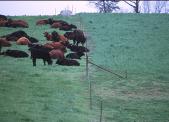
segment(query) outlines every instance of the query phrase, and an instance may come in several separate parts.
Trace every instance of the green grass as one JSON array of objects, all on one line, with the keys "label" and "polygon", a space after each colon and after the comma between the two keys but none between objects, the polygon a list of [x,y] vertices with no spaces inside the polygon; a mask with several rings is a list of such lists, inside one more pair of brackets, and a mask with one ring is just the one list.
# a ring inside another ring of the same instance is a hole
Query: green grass
[{"label": "green grass", "polygon": [[[80,61],[81,67],[73,67],[61,66],[54,64],[51,66],[43,66],[42,60],[37,60],[37,66],[33,68],[31,58],[15,59],[10,57],[0,56],[0,122],[99,122],[100,108],[100,100],[103,100],[103,122],[169,122],[169,75],[169,71],[168,67],[169,63],[169,37],[168,33],[169,17],[167,14],[79,14],[70,17],[52,16],[55,19],[61,19],[74,24],[80,27],[79,21],[80,17],[87,36],[88,45],[90,50],[89,55],[89,59],[93,62],[106,68],[113,70],[113,72],[124,75],[127,69],[128,79],[121,79],[116,76],[101,70],[90,64],[89,67],[89,77],[92,84],[92,110],[90,110],[89,105],[88,83],[85,79],[85,57]],[[56,29],[51,29],[49,25],[41,26],[36,26],[35,24],[38,19],[44,19],[49,17],[47,16],[21,16],[23,17],[14,16],[13,19],[23,19],[27,20],[29,24],[29,28],[23,29],[26,32],[31,36],[35,37],[40,40],[40,43],[45,43],[45,38],[42,36],[44,31],[51,32]],[[0,36],[16,31],[22,28],[0,28]],[[27,46],[17,46],[14,41],[11,49],[20,49],[28,52]],[[56,30],[61,34],[65,32]],[[10,47],[4,47],[4,51]]]},{"label": "green grass", "polygon": [[97,116],[99,117],[100,100],[104,101],[103,102],[103,121],[110,122],[156,122],[165,122],[169,121],[168,114],[169,116],[168,106],[169,108],[169,74],[169,67],[168,69],[169,61],[169,43],[168,41],[169,37],[168,33],[169,29],[167,26],[169,23],[169,16],[166,14],[105,14],[81,14],[82,20],[84,24],[85,30],[88,36],[88,44],[91,51],[89,55],[90,60],[95,63],[106,68],[111,69],[115,73],[125,76],[126,69],[128,74],[128,79],[120,79],[116,76],[107,72],[101,70],[90,64],[90,68],[89,76],[92,83],[93,106],[94,110],[92,111],[98,111]]}]

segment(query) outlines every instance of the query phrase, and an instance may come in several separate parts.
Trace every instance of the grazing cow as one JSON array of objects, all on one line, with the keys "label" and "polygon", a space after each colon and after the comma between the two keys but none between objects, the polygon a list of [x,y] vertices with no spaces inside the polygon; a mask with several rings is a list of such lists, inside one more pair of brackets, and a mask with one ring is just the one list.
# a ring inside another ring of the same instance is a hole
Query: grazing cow
[{"label": "grazing cow", "polygon": [[0,15],[0,21],[7,21],[7,17],[4,15]]},{"label": "grazing cow", "polygon": [[4,47],[10,47],[11,45],[10,41],[9,43],[5,38],[0,38],[0,51],[1,53],[1,48]]},{"label": "grazing cow", "polygon": [[10,41],[17,41],[19,38],[24,37],[29,38],[29,37],[24,31],[20,30],[15,32],[14,32],[10,34],[8,34],[4,36],[1,37],[8,39],[6,40]]},{"label": "grazing cow", "polygon": [[86,37],[84,35],[83,31],[79,30],[75,30],[73,31],[75,35],[74,38],[74,39],[76,42],[77,47],[79,43],[81,43],[83,47],[84,45],[84,44],[86,41]]},{"label": "grazing cow", "polygon": [[70,40],[73,40],[73,44],[77,46],[78,46],[79,43],[83,44],[81,45],[84,46],[84,44],[86,41],[86,37],[85,37],[83,32],[80,30],[75,30],[72,32],[67,32],[63,35]]},{"label": "grazing cow", "polygon": [[67,58],[60,60],[58,60],[57,59],[56,64],[68,66],[80,66],[80,63],[78,61],[74,60],[66,59]]},{"label": "grazing cow", "polygon": [[52,65],[52,61],[50,56],[49,53],[51,50],[52,49],[46,48],[45,47],[41,45],[37,45],[29,44],[28,47],[29,45],[29,49],[31,53],[32,63],[33,61],[33,66],[36,66],[36,59],[43,59],[44,65],[46,65],[46,60],[48,64],[48,65]]},{"label": "grazing cow", "polygon": [[30,56],[26,53],[26,52],[18,50],[7,50],[3,52],[2,51],[1,55],[9,56],[17,58],[22,58]]},{"label": "grazing cow", "polygon": [[58,49],[54,49],[49,52],[50,56],[52,59],[56,59],[60,60],[64,59],[64,52]]},{"label": "grazing cow", "polygon": [[81,57],[85,55],[84,52],[76,52],[78,53],[74,52],[76,53],[70,53],[66,55],[66,58],[71,59],[81,59]]},{"label": "grazing cow", "polygon": [[85,48],[87,47],[73,45],[72,44],[68,44],[67,47],[68,48],[72,51],[75,52],[89,52],[89,49]]},{"label": "grazing cow", "polygon": [[64,35],[67,39],[72,40],[73,40],[73,44],[75,45],[76,41],[74,38],[75,38],[75,36],[74,32],[66,32]]},{"label": "grazing cow", "polygon": [[32,42],[28,41],[30,40],[25,37],[22,37],[20,38],[15,42],[19,45],[27,45],[31,43]]}]

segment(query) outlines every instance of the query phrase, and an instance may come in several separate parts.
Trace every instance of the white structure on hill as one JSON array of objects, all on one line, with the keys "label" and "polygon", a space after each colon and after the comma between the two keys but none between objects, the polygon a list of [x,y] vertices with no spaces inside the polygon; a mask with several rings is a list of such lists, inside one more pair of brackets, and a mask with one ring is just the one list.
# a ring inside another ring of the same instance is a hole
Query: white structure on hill
[{"label": "white structure on hill", "polygon": [[67,16],[71,16],[72,15],[72,11],[70,10],[65,9],[65,10],[60,11],[60,14],[58,15]]}]

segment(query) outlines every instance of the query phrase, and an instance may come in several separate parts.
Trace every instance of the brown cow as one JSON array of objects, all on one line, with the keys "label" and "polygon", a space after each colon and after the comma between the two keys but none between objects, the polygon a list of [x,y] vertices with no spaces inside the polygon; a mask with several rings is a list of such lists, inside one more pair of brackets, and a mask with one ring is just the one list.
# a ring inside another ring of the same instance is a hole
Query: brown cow
[{"label": "brown cow", "polygon": [[7,17],[4,15],[0,15],[0,21],[7,21]]},{"label": "brown cow", "polygon": [[5,39],[7,38],[0,38],[0,51],[1,53],[1,48],[4,47],[10,47],[11,45],[11,43],[10,42]]},{"label": "brown cow", "polygon": [[56,59],[60,60],[64,59],[64,52],[58,49],[53,49],[53,50],[49,52],[49,54],[52,59]]},{"label": "brown cow", "polygon": [[20,38],[15,42],[19,45],[27,45],[32,43],[29,41],[30,40],[25,37],[22,37]]},{"label": "brown cow", "polygon": [[60,42],[64,45],[70,44],[69,43],[69,42],[67,38],[63,35],[59,35],[59,42]]},{"label": "brown cow", "polygon": [[46,19],[41,19],[43,20],[38,20],[36,23],[36,25],[43,25],[48,24],[48,20]]},{"label": "brown cow", "polygon": [[49,25],[53,24],[53,19],[51,18],[46,19],[38,20],[36,23],[36,25],[42,25],[51,24]]},{"label": "brown cow", "polygon": [[57,22],[56,22],[52,24],[51,27],[52,28],[59,28],[63,25],[61,23]]},{"label": "brown cow", "polygon": [[17,27],[21,27],[28,28],[29,27],[27,22],[23,20],[16,20],[8,19],[7,27],[12,27],[16,28]]},{"label": "brown cow", "polygon": [[58,42],[54,42],[50,43],[47,43],[43,46],[51,49],[59,49],[63,51],[64,52],[66,52],[66,48],[62,43]]},{"label": "brown cow", "polygon": [[6,27],[6,26],[8,22],[9,21],[0,21],[0,27]]},{"label": "brown cow", "polygon": [[52,39],[52,35],[47,32],[45,32],[43,33],[45,38],[49,41],[53,40]]}]

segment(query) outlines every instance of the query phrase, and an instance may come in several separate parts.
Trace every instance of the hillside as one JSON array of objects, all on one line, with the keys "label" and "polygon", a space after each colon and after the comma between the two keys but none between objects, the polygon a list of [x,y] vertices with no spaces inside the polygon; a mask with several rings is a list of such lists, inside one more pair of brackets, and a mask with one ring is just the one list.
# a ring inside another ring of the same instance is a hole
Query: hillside
[{"label": "hillside", "polygon": [[[0,109],[0,121],[3,122],[73,122],[99,122],[100,108],[100,100],[103,100],[103,122],[146,122],[165,122],[169,121],[168,117],[169,111],[168,109],[169,105],[169,71],[168,67],[169,63],[169,33],[168,35],[169,16],[165,14],[83,14],[79,14],[70,17],[52,16],[55,19],[62,19],[68,22],[76,25],[80,27],[79,20],[82,24],[87,38],[89,51],[89,60],[98,65],[111,70],[118,74],[125,75],[126,70],[128,74],[127,79],[121,79],[114,75],[99,69],[89,63],[89,79],[92,84],[92,110],[90,110],[89,103],[89,85],[85,78],[85,56],[79,61],[81,65],[80,67],[71,67],[61,66],[54,64],[51,66],[43,66],[43,62],[41,60],[37,60],[37,66],[33,68],[31,58],[15,59],[10,57],[0,56]],[[51,29],[48,25],[40,26],[36,26],[35,23],[38,19],[45,19],[49,16],[13,16],[14,19],[23,19],[29,22],[29,28],[0,28],[0,36],[22,29],[31,36],[36,37],[41,43],[45,43],[46,41],[42,34],[45,31],[51,32],[56,29]],[[28,52],[27,46],[18,46],[13,42],[11,47],[4,47],[3,50],[9,49],[20,49]],[[65,33],[62,31],[57,31],[61,34]]]}]

